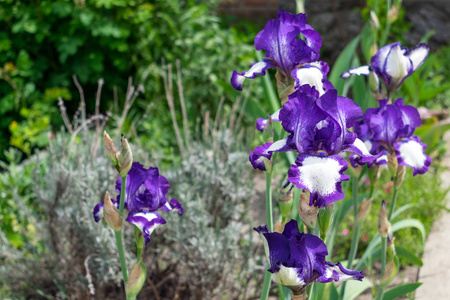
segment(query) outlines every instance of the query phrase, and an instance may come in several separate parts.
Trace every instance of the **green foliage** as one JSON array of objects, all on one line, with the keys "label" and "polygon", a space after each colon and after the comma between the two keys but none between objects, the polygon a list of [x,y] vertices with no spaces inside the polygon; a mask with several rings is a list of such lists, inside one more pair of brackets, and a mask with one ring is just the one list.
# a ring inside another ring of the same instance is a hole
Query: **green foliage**
[{"label": "green foliage", "polygon": [[[0,8],[0,27],[4,29],[0,34],[0,121],[1,140],[0,153],[8,143],[10,135],[7,129],[14,120],[20,125],[14,135],[12,143],[29,153],[41,144],[36,142],[34,133],[31,138],[17,139],[18,134],[36,125],[20,113],[21,108],[33,109],[34,103],[48,103],[47,108],[40,106],[41,112],[50,119],[51,129],[58,128],[62,123],[55,109],[55,101],[59,95],[68,101],[77,93],[72,82],[72,74],[76,75],[83,86],[86,94],[94,94],[98,77],[105,79],[103,95],[107,100],[102,103],[102,111],[112,106],[113,86],[125,86],[119,78],[125,78],[130,74],[138,74],[139,80],[143,82],[148,96],[147,101],[155,104],[152,113],[161,114],[166,108],[164,86],[159,65],[163,59],[174,67],[178,59],[183,69],[182,74],[186,96],[193,100],[187,104],[188,113],[196,118],[207,110],[214,111],[219,103],[214,101],[226,92],[231,98],[236,95],[229,85],[229,78],[233,68],[247,68],[253,60],[253,51],[244,32],[235,28],[230,28],[215,15],[219,1],[196,1],[192,0],[152,1],[98,0],[92,1],[44,0],[32,3],[25,1],[2,1]],[[93,111],[94,101],[87,99],[87,111]],[[73,103],[67,106],[70,113],[74,113],[77,108]],[[170,125],[170,119],[162,118],[162,127]],[[143,114],[140,107],[136,114]]]}]

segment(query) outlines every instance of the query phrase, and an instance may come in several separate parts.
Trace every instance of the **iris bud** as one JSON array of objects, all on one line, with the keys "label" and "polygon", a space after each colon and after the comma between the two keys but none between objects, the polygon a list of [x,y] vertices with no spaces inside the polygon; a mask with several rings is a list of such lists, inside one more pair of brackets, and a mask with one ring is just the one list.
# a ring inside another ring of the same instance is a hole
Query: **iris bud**
[{"label": "iris bud", "polygon": [[130,273],[130,275],[126,284],[125,290],[126,290],[127,299],[135,299],[141,290],[145,282],[146,278],[146,270],[145,266],[142,262],[142,261],[137,262],[139,263],[134,264]]},{"label": "iris bud", "polygon": [[309,203],[309,199],[305,193],[301,193],[299,203],[299,216],[303,223],[310,228],[314,228],[315,226],[318,214],[318,208],[314,206],[310,206]]},{"label": "iris bud", "polygon": [[334,208],[334,204],[332,203],[327,205],[323,208],[319,210],[319,214],[318,219],[320,231],[321,238],[324,240],[328,231],[331,226],[333,217]]},{"label": "iris bud", "polygon": [[403,182],[406,171],[406,167],[402,165],[398,165],[397,174],[395,180],[395,187],[398,188],[399,188],[402,183]]},{"label": "iris bud", "polygon": [[370,22],[372,27],[377,30],[380,28],[380,23],[378,18],[376,14],[372,9],[370,12],[370,18],[371,22]]},{"label": "iris bud", "polygon": [[358,212],[356,216],[356,221],[357,223],[361,223],[367,216],[369,212],[370,212],[372,199],[370,199],[364,198],[359,208]]},{"label": "iris bud", "polygon": [[133,161],[132,152],[130,147],[126,138],[122,135],[121,141],[120,152],[116,155],[118,156],[119,168],[119,173],[121,177],[125,177],[128,173],[131,168]]},{"label": "iris bud", "polygon": [[122,217],[119,215],[117,207],[112,203],[110,196],[108,192],[105,193],[103,212],[104,217],[108,225],[115,231],[120,231],[122,228]]},{"label": "iris bud", "polygon": [[392,176],[395,176],[397,172],[398,164],[398,162],[395,154],[389,154],[387,155],[388,159],[388,168]]},{"label": "iris bud", "polygon": [[108,135],[106,131],[104,131],[103,136],[105,150],[106,151],[104,152],[118,170],[118,163],[117,152],[113,142],[109,135]]},{"label": "iris bud", "polygon": [[383,199],[382,203],[378,216],[378,230],[381,237],[389,239],[387,240],[392,242],[393,238],[393,234],[391,224],[388,219],[388,215],[385,202]]},{"label": "iris bud", "polygon": [[286,192],[280,191],[281,195],[279,199],[279,204],[281,213],[283,220],[286,219],[290,212],[293,205],[293,187],[294,186],[290,185],[290,189]]}]

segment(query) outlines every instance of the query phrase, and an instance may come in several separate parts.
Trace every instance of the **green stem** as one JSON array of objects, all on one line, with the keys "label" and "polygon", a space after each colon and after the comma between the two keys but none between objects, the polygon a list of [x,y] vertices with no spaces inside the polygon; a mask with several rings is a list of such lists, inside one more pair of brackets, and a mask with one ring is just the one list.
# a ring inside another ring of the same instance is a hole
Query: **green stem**
[{"label": "green stem", "polygon": [[271,279],[272,275],[270,272],[266,271],[264,279],[263,288],[261,294],[260,300],[264,300],[268,299],[268,297],[270,289]]},{"label": "green stem", "polygon": [[[381,300],[383,296],[384,292],[384,287],[381,282],[381,280],[385,274],[386,262],[387,240],[387,238],[382,238],[381,261],[381,262],[380,284],[377,299]],[[398,193],[398,188],[397,188],[395,183],[397,179],[396,176],[393,181],[394,183],[394,189],[389,209],[388,216],[388,220],[391,221],[392,215],[395,208],[396,201]]]},{"label": "green stem", "polygon": [[[352,239],[351,246],[348,259],[347,268],[350,269],[352,268],[353,261],[356,255],[359,243],[359,239],[361,228],[359,223],[356,219],[358,211],[358,179],[356,176],[352,176],[352,197],[353,201],[354,221],[354,227]],[[345,292],[346,282],[343,282],[340,292],[339,300],[343,298]]]},{"label": "green stem", "polygon": [[[122,230],[118,230],[120,231],[115,231],[115,234],[116,244],[119,256],[123,277],[125,284],[128,280],[128,273],[127,266],[125,258],[123,245],[122,238]],[[127,178],[125,175],[123,178],[122,176],[121,189],[120,203],[119,210],[119,216],[123,218],[123,214],[125,198],[126,190],[126,182]]]},{"label": "green stem", "polygon": [[391,8],[391,2],[390,0],[386,0],[386,6],[387,4],[386,11],[386,23],[384,31],[382,36],[380,45],[382,46],[386,44],[387,38],[390,31],[391,23],[389,19],[389,12]]},{"label": "green stem", "polygon": [[124,250],[122,240],[122,232],[120,231],[115,231],[115,235],[117,250],[118,250],[119,258],[121,266],[123,277],[124,282],[126,283],[128,279],[128,274],[127,267],[124,254]]},{"label": "green stem", "polygon": [[[266,217],[268,229],[273,232],[273,225],[272,194],[272,189],[271,185],[272,179],[272,174],[271,170],[267,170],[266,173]],[[270,289],[271,279],[272,274],[269,272],[267,270],[265,276],[264,280],[263,287],[260,299],[262,300],[266,300],[268,297]]]}]

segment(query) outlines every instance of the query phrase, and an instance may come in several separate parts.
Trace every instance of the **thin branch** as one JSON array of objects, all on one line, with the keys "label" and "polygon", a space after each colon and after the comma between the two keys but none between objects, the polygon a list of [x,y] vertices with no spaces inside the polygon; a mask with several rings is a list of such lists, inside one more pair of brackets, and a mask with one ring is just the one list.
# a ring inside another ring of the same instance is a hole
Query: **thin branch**
[{"label": "thin branch", "polygon": [[[186,155],[185,156],[185,151],[183,143],[176,118],[176,117],[173,98],[173,92],[172,77],[171,64],[170,64],[166,66],[163,61],[163,79],[166,93],[166,97],[169,107],[172,119],[176,137],[178,145],[182,158],[185,159]],[[167,74],[166,72],[167,69]]]},{"label": "thin branch", "polygon": [[[103,77],[98,80],[98,86],[96,94],[95,112],[96,116],[100,114],[100,103],[102,87],[104,83]],[[100,125],[100,124],[99,120],[96,120],[96,130],[97,132]]]},{"label": "thin branch", "polygon": [[85,101],[83,88],[82,88],[77,79],[76,75],[73,75],[73,80],[79,92],[80,98],[80,103],[82,120],[82,124],[84,124],[86,121],[86,105]]},{"label": "thin branch", "polygon": [[156,287],[153,282],[150,278],[151,277],[147,277],[147,281],[150,285],[152,289],[155,296],[156,300],[160,300],[160,298]]},{"label": "thin branch", "polygon": [[73,131],[72,124],[71,124],[67,114],[66,108],[63,101],[61,97],[58,97],[58,104],[61,114],[65,126],[69,133],[72,133]]},{"label": "thin branch", "polygon": [[181,74],[180,59],[176,59],[177,75],[177,83],[179,96],[181,105],[183,121],[183,128],[185,137],[185,141],[186,145],[189,145],[190,136],[188,119],[187,116],[183,91],[182,81]]},{"label": "thin branch", "polygon": [[208,109],[205,113],[204,118],[204,134],[205,138],[208,138],[209,136],[209,127],[210,112]]}]

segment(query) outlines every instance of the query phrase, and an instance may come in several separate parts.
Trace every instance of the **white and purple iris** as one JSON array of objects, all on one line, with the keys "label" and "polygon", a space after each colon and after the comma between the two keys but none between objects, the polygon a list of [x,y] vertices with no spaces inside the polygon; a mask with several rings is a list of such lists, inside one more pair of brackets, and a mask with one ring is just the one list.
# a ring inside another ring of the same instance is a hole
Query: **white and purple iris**
[{"label": "white and purple iris", "polygon": [[401,47],[400,41],[382,47],[371,59],[370,65],[363,66],[351,69],[341,74],[341,78],[347,78],[351,75],[369,75],[372,70],[384,83],[389,95],[397,89],[404,81],[404,80],[420,67],[427,57],[429,53],[429,47],[425,44],[420,44],[409,50],[405,47]]},{"label": "white and purple iris", "polygon": [[[183,209],[181,205],[177,200],[173,199],[169,200],[165,197],[169,189],[169,184],[166,178],[160,175],[158,168],[153,168],[145,169],[139,162],[134,162],[127,176],[125,202],[125,209],[129,212],[126,220],[141,230],[147,244],[150,240],[151,233],[160,225],[166,223],[165,219],[158,214],[156,210],[170,211],[177,208],[179,215],[183,214]],[[99,202],[94,208],[93,215],[96,222],[100,220],[103,215],[103,202]],[[116,189],[119,194],[116,200],[113,200],[114,205],[119,208],[120,195],[121,189],[121,179],[120,176],[116,182]]]},{"label": "white and purple iris", "polygon": [[[249,70],[241,73],[234,71],[231,78],[231,84],[237,90],[241,91],[244,80],[247,78],[253,79],[260,75],[264,76],[266,71],[271,68],[276,68],[281,74],[281,78],[295,79],[297,84],[311,84],[312,81],[323,86],[322,80],[325,80],[325,76],[329,69],[328,65],[323,62],[318,62],[321,43],[321,36],[310,25],[306,24],[306,14],[300,14],[294,15],[279,9],[277,19],[269,20],[263,30],[259,32],[255,38],[255,46],[256,50],[266,50],[265,58],[260,62],[254,63]],[[302,35],[303,39],[298,36]]]},{"label": "white and purple iris", "polygon": [[250,161],[254,167],[262,170],[264,159],[270,159],[271,152],[280,152],[293,151],[299,153],[294,166],[293,164],[288,173],[289,181],[299,188],[308,190],[310,194],[310,205],[321,207],[343,198],[344,194],[340,183],[350,178],[343,173],[348,167],[348,163],[340,154],[346,150],[358,155],[362,161],[367,162],[377,158],[370,154],[364,143],[356,137],[356,134],[346,130],[355,124],[362,116],[362,110],[355,102],[350,99],[338,96],[336,89],[330,89],[321,96],[315,88],[305,85],[289,96],[289,100],[285,103],[279,113],[279,118],[284,129],[289,134],[287,138],[273,143],[257,147],[250,157]]},{"label": "white and purple iris", "polygon": [[290,288],[294,294],[301,294],[305,292],[305,287],[313,282],[329,283],[333,281],[358,280],[362,280],[363,276],[361,272],[346,269],[340,263],[334,264],[324,260],[328,253],[325,243],[319,237],[309,234],[300,233],[298,227],[296,220],[292,220],[286,224],[282,234],[275,232],[270,232],[267,226],[260,226],[253,229],[260,234],[264,241],[265,251],[271,267],[267,270],[273,274],[273,280],[277,283]]},{"label": "white and purple iris", "polygon": [[[387,99],[379,101],[380,107],[367,110],[362,121],[355,126],[355,130],[359,138],[363,139],[369,147],[372,154],[384,155],[379,158],[386,157],[387,154],[395,154],[399,164],[413,169],[413,175],[426,173],[431,162],[431,158],[427,156],[424,152],[426,145],[420,142],[420,138],[412,135],[416,128],[421,125],[420,115],[415,107],[407,105],[403,105],[403,99],[399,98],[393,104],[389,104]],[[352,164],[358,163],[363,164],[359,161],[359,157],[353,157]],[[385,164],[387,160],[383,159],[375,162],[377,164]]]}]

